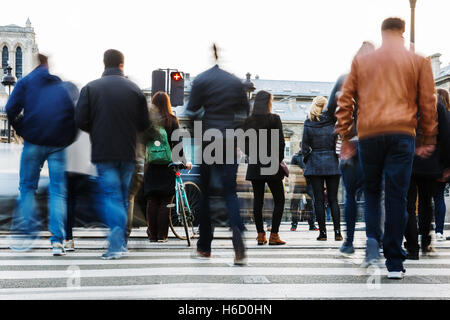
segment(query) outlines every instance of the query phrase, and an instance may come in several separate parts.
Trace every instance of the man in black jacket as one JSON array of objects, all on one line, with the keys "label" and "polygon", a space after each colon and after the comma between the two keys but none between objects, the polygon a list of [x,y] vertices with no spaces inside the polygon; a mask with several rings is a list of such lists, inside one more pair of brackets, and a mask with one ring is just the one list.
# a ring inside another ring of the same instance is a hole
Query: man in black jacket
[{"label": "man in black jacket", "polygon": [[[187,111],[197,113],[203,106],[204,112],[202,120],[203,132],[209,129],[218,129],[225,136],[225,129],[236,129],[239,125],[239,118],[243,119],[248,116],[250,107],[243,84],[238,78],[215,65],[210,69],[197,76],[193,83]],[[241,265],[246,263],[245,247],[242,234],[245,229],[243,222],[240,216],[239,204],[236,192],[236,177],[238,165],[237,159],[234,164],[216,164],[210,165],[202,163],[200,169],[203,198],[199,217],[200,235],[197,245],[196,257],[209,258],[211,254],[211,244],[213,236],[209,206],[210,180],[213,173],[220,176],[230,222],[233,233],[233,244],[235,251],[235,264]]]},{"label": "man in black jacket", "polygon": [[147,102],[144,95],[138,86],[125,77],[123,71],[124,57],[122,53],[116,50],[107,50],[104,55],[105,70],[101,78],[87,84],[81,91],[76,112],[76,121],[79,128],[89,133],[92,144],[92,162],[96,165],[99,177],[99,186],[101,190],[101,206],[103,210],[104,220],[110,229],[108,251],[101,257],[105,259],[118,259],[126,252],[125,231],[127,219],[128,195],[130,182],[136,163],[136,147],[137,133],[145,130],[150,124]]}]

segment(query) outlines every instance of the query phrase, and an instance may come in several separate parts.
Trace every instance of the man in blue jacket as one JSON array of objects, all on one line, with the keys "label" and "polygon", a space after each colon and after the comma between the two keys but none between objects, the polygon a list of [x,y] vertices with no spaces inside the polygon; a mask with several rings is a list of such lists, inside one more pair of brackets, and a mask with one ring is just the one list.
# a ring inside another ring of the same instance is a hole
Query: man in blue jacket
[{"label": "man in blue jacket", "polygon": [[74,117],[74,104],[60,78],[49,73],[47,57],[39,53],[38,57],[40,65],[28,75],[18,82],[6,106],[6,110],[9,121],[18,134],[24,139],[24,143],[20,166],[20,194],[16,213],[12,227],[12,233],[19,233],[20,242],[10,246],[14,250],[30,250],[31,241],[36,237],[37,231],[36,208],[34,195],[38,185],[41,170],[46,160],[48,164],[50,181],[49,190],[50,197],[49,206],[49,230],[52,235],[50,239],[54,256],[64,255],[63,241],[65,236],[66,203],[65,164],[66,159],[65,148],[73,142],[76,134],[76,129]]}]

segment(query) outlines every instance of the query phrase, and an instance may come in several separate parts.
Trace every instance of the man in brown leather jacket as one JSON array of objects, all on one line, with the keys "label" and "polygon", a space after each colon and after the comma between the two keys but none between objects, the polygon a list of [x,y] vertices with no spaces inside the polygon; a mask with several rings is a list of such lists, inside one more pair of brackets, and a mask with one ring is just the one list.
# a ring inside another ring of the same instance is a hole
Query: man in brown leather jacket
[{"label": "man in brown leather jacket", "polygon": [[[412,167],[414,153],[426,158],[433,152],[437,133],[437,121],[435,87],[430,61],[406,49],[404,43],[405,22],[399,18],[387,18],[382,25],[382,46],[374,52],[354,59],[352,63],[351,71],[344,85],[343,90],[338,102],[336,130],[343,140],[341,158],[351,157],[355,151],[347,141],[351,134],[353,120],[352,116],[354,101],[358,102],[358,117],[357,126],[360,160],[364,175],[366,231],[367,239],[366,257],[363,266],[377,264],[379,260],[379,244],[382,239],[389,279],[401,279],[404,273],[403,262],[405,258],[402,242],[407,220],[406,199]],[[380,201],[383,178],[385,187],[386,219],[383,240],[379,234],[381,210]],[[418,143],[415,147],[415,136]]]}]

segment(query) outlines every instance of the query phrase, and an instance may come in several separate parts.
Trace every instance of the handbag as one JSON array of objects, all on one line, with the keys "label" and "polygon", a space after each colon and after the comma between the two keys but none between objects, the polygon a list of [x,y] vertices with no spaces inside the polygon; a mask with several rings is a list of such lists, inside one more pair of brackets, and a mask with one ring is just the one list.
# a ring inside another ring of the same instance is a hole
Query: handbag
[{"label": "handbag", "polygon": [[280,168],[282,169],[283,174],[285,177],[289,177],[289,169],[285,163],[284,162],[283,160],[280,164]]}]

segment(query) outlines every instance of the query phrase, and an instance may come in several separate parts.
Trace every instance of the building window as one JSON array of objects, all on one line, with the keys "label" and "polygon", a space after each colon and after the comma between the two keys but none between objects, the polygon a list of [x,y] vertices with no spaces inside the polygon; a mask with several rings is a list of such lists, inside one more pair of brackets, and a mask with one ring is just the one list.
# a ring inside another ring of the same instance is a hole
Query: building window
[{"label": "building window", "polygon": [[2,67],[4,71],[4,73],[6,73],[6,69],[8,65],[9,56],[9,52],[7,47],[5,45],[2,50]]},{"label": "building window", "polygon": [[287,140],[285,142],[285,158],[289,158],[291,157],[291,153],[290,142],[291,141]]},{"label": "building window", "polygon": [[22,51],[21,47],[17,47],[16,52],[16,78],[19,79],[22,77]]}]

